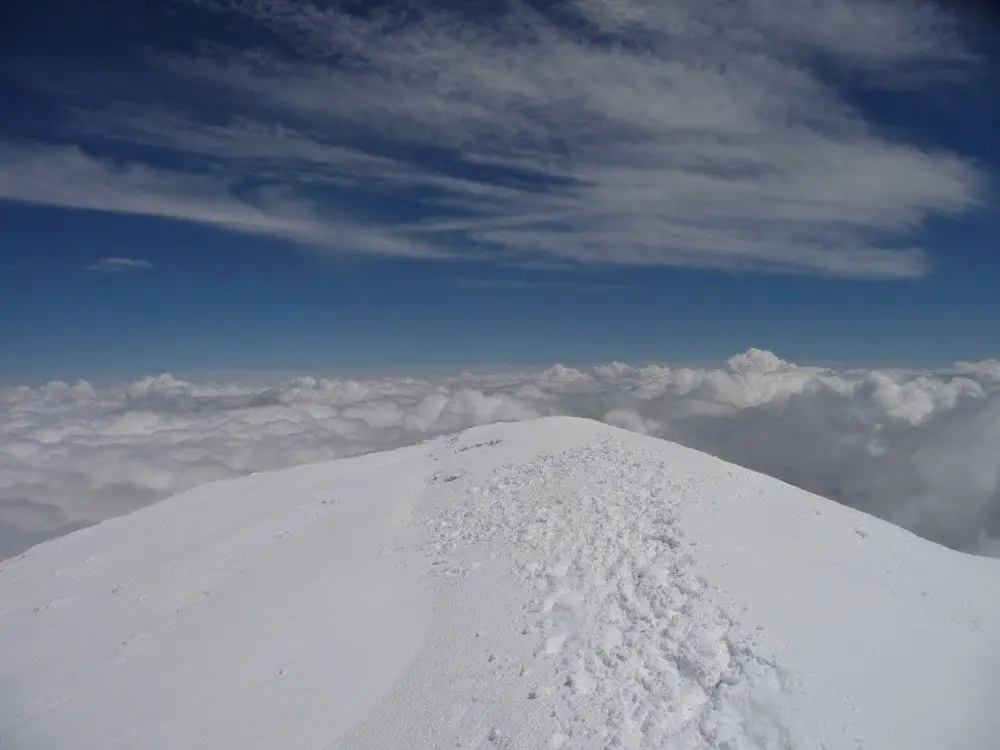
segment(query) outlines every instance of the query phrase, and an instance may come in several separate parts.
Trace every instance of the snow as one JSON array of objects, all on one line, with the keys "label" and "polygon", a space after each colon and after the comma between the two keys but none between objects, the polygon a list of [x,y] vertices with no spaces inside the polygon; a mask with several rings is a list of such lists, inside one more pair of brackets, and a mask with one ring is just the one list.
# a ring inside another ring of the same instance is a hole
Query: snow
[{"label": "snow", "polygon": [[479,428],[412,447],[211,484],[42,545],[2,564],[0,583],[0,747],[7,748],[475,748],[850,748],[926,750],[995,748],[1000,726],[991,687],[1000,670],[1000,561],[952,552],[880,520],[678,445],[577,418],[553,418]]}]

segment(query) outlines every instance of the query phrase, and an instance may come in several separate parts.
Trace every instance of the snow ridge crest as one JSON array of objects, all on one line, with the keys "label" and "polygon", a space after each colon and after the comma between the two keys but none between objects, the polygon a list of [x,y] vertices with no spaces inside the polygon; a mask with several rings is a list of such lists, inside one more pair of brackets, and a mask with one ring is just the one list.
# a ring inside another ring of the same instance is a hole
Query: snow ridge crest
[{"label": "snow ridge crest", "polygon": [[[582,448],[543,456],[528,464],[504,467],[486,476],[449,477],[448,500],[426,521],[434,540],[423,549],[439,573],[459,583],[475,572],[456,563],[462,550],[485,545],[494,555],[514,555],[521,579],[536,593],[522,613],[523,635],[535,637],[534,663],[521,671],[530,678],[529,696],[551,699],[554,728],[549,747],[566,747],[782,749],[819,747],[793,734],[788,693],[796,688],[784,670],[755,646],[753,639],[715,600],[713,591],[696,571],[695,561],[677,517],[676,498],[697,502],[696,487],[673,480],[664,455],[649,455],[613,436]],[[487,739],[494,746],[518,745],[495,728]]]}]

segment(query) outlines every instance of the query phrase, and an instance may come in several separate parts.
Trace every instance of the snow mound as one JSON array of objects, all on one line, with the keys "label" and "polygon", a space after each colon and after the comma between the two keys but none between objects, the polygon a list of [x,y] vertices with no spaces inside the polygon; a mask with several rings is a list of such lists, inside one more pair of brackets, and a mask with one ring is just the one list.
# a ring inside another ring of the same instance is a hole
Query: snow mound
[{"label": "snow mound", "polygon": [[481,428],[399,450],[207,485],[140,511],[36,547],[2,564],[0,575],[0,747],[23,748],[593,748],[995,749],[1000,723],[990,685],[1000,670],[1000,561],[954,553],[871,517],[689,449],[584,420],[555,418]]}]

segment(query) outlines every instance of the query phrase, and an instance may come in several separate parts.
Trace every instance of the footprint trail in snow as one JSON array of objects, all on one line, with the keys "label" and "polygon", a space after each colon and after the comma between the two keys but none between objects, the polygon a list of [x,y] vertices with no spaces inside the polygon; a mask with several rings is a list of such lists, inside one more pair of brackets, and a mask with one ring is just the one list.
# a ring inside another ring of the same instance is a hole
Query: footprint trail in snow
[{"label": "footprint trail in snow", "polygon": [[600,445],[537,458],[532,464],[499,469],[490,476],[466,476],[454,481],[446,496],[424,520],[434,540],[424,547],[436,573],[467,586],[477,572],[455,560],[463,550],[487,548],[489,556],[513,558],[524,585],[534,593],[509,625],[533,640],[531,674],[524,674],[528,699],[548,698],[553,729],[549,747],[812,748],[812,744],[790,736],[783,714],[785,693],[792,688],[780,667],[756,653],[751,639],[712,601],[712,592],[698,574],[675,513],[683,488],[671,481],[669,467],[655,457],[641,457],[610,441]]}]

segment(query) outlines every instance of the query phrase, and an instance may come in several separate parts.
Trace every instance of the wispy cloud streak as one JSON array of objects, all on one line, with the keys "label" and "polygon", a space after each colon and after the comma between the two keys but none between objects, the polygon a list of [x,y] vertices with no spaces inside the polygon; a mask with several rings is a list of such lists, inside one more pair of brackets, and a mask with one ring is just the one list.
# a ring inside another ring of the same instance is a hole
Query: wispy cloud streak
[{"label": "wispy cloud streak", "polygon": [[196,56],[163,49],[150,59],[151,74],[201,96],[201,107],[179,95],[151,103],[138,87],[109,107],[80,96],[68,103],[65,131],[78,141],[73,148],[9,143],[0,154],[0,198],[110,211],[150,214],[283,238],[330,250],[419,257],[470,258],[508,264],[539,262],[676,266],[892,278],[919,277],[931,267],[919,231],[932,216],[961,216],[983,201],[986,179],[971,161],[946,149],[911,144],[879,127],[877,114],[860,109],[838,81],[855,80],[866,86],[920,91],[974,62],[956,23],[933,3],[871,0],[755,0],[745,3],[572,0],[541,10],[513,1],[488,12],[415,5],[358,14],[339,7],[270,0],[190,2],[194,12],[224,15],[266,30],[277,43],[248,51],[223,38]]},{"label": "wispy cloud streak", "polygon": [[154,270],[154,264],[146,260],[120,257],[105,257],[85,266],[85,270],[100,273],[128,273],[146,271]]}]

